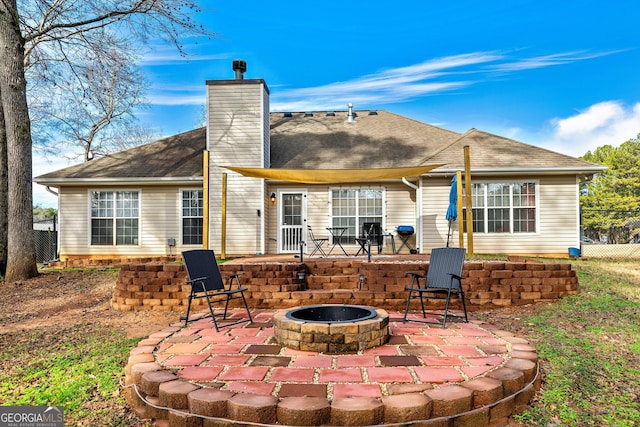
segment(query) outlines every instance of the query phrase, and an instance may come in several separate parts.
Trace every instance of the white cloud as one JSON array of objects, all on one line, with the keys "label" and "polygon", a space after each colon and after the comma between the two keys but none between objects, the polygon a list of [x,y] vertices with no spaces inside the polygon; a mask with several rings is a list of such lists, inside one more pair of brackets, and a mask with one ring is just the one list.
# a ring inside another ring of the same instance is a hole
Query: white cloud
[{"label": "white cloud", "polygon": [[549,140],[540,144],[550,149],[577,157],[583,155],[588,151],[592,151],[599,147],[607,144],[615,147],[628,140],[637,136],[640,131],[640,101],[632,106],[627,106],[617,101],[605,101],[593,105],[575,115],[564,118],[556,118],[552,120],[553,134]]},{"label": "white cloud", "polygon": [[178,93],[152,93],[149,97],[149,103],[152,105],[175,106],[196,105],[205,105],[205,93],[203,89],[200,94]]},{"label": "white cloud", "polygon": [[566,52],[534,57],[518,57],[497,52],[475,52],[427,60],[417,64],[389,69],[341,82],[336,82],[314,87],[289,89],[284,89],[272,95],[272,107],[273,111],[306,111],[336,109],[344,109],[347,103],[352,102],[356,107],[365,108],[371,105],[380,105],[403,102],[420,97],[457,90],[499,77],[529,69],[556,66],[617,53],[612,51],[591,53],[583,52]]},{"label": "white cloud", "polygon": [[494,70],[505,72],[513,72],[559,65],[596,58],[620,52],[620,51],[597,52],[592,53],[581,51],[574,52],[566,52],[527,58],[518,59],[489,67]]}]

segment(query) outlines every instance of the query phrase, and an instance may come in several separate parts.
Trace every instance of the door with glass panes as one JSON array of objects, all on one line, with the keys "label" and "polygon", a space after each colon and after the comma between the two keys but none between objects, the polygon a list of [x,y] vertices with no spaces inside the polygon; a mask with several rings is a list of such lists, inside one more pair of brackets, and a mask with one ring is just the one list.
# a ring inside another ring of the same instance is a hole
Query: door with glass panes
[{"label": "door with glass panes", "polygon": [[307,199],[307,195],[306,190],[279,190],[277,199],[279,224],[278,243],[279,253],[295,253],[300,252],[301,242],[306,242],[307,238],[306,221],[307,207],[306,203]]}]

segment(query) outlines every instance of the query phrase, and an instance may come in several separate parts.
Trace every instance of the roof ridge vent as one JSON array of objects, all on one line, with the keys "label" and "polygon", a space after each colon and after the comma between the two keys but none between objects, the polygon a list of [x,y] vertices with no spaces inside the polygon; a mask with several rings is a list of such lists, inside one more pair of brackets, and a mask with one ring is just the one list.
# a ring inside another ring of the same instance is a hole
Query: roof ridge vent
[{"label": "roof ridge vent", "polygon": [[378,112],[376,110],[373,110],[369,111],[368,115],[378,115]]},{"label": "roof ridge vent", "polygon": [[314,113],[313,115],[313,112],[305,112],[304,115],[304,117],[313,117]]},{"label": "roof ridge vent", "polygon": [[353,105],[352,103],[348,103],[348,113],[347,122],[349,123],[353,123],[355,120],[355,116],[353,110]]}]

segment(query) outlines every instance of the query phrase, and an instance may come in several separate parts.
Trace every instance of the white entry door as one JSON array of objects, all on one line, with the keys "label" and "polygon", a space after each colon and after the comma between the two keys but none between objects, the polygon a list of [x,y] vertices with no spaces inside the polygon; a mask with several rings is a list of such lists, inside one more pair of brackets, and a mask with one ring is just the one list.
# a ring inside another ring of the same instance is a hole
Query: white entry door
[{"label": "white entry door", "polygon": [[279,253],[299,253],[301,242],[306,242],[307,238],[306,220],[307,208],[307,195],[306,190],[280,190],[278,200],[279,234]]}]

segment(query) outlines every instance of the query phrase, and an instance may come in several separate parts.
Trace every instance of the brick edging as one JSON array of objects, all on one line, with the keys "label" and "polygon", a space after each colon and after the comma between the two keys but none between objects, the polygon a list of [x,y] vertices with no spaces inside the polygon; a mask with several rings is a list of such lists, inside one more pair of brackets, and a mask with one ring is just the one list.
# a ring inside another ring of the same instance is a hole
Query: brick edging
[{"label": "brick edging", "polygon": [[506,424],[510,417],[527,409],[541,383],[537,351],[525,340],[505,331],[491,330],[511,345],[511,358],[500,367],[481,377],[477,377],[458,384],[450,384],[418,392],[372,398],[362,397],[329,399],[323,398],[266,396],[206,388],[183,380],[156,362],[154,353],[161,342],[181,330],[181,326],[171,326],[143,340],[131,351],[125,370],[126,399],[128,403],[141,418],[152,418],[157,420],[155,425],[190,426],[199,419],[196,414],[233,420],[288,425],[362,425],[427,420],[442,417],[454,419],[456,426],[480,427]]}]

